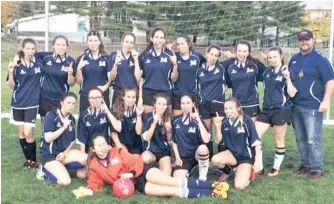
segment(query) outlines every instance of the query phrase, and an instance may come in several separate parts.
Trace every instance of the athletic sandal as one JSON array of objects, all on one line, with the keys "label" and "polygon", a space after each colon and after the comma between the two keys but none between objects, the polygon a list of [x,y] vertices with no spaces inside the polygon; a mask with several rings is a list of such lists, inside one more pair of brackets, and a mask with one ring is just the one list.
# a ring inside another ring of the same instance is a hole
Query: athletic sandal
[{"label": "athletic sandal", "polygon": [[279,175],[279,170],[272,168],[270,172],[268,174],[269,177],[274,177]]}]

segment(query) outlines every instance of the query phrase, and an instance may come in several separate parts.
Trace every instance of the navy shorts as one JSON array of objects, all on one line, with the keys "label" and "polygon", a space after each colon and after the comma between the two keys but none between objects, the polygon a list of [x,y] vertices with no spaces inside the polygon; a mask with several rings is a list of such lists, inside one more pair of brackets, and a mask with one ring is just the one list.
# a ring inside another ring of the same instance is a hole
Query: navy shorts
[{"label": "navy shorts", "polygon": [[164,94],[169,97],[168,105],[171,105],[172,93],[172,91],[161,91],[149,89],[143,88],[143,104],[149,106],[153,106],[154,104],[154,96],[158,94]]},{"label": "navy shorts", "polygon": [[40,115],[40,116],[45,117],[46,115],[49,111],[53,111],[57,109],[60,105],[60,100],[58,101],[53,101],[46,99],[40,99],[39,111],[38,111]]},{"label": "navy shorts", "polygon": [[250,117],[254,117],[258,116],[259,112],[260,114],[260,108],[258,104],[257,106],[247,107],[242,107],[243,112]]},{"label": "navy shorts", "polygon": [[273,126],[281,126],[287,123],[291,123],[292,121],[292,111],[287,109],[264,109],[259,115],[258,114],[257,121],[265,123],[270,124]]},{"label": "navy shorts", "polygon": [[216,112],[218,112],[219,116],[225,116],[224,109],[224,102],[222,102],[214,100],[214,101],[207,102],[200,104],[199,109],[199,113],[202,119],[211,119],[211,118],[216,116]]},{"label": "navy shorts", "polygon": [[188,170],[186,171],[190,172],[192,168],[196,166],[198,163],[198,161],[194,158],[181,158],[182,160],[182,166],[177,166],[177,164],[174,168],[174,171],[181,169],[184,170]]},{"label": "navy shorts", "polygon": [[156,166],[149,164],[144,164],[143,172],[135,179],[135,189],[141,193],[144,193],[145,195],[145,187],[147,182],[146,177],[148,171],[152,168],[156,168]]},{"label": "navy shorts", "polygon": [[34,128],[35,126],[38,110],[39,108],[37,107],[24,109],[20,109],[12,107],[11,110],[11,115],[9,123],[11,124],[18,125],[26,125]]}]

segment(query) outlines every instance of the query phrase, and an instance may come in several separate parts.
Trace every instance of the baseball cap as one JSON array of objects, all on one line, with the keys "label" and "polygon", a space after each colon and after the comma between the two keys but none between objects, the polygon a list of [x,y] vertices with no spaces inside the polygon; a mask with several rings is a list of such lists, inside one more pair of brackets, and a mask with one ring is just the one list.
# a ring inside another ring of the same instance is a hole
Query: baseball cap
[{"label": "baseball cap", "polygon": [[312,31],[308,30],[303,30],[299,32],[298,35],[298,40],[308,40],[313,39],[313,35]]}]

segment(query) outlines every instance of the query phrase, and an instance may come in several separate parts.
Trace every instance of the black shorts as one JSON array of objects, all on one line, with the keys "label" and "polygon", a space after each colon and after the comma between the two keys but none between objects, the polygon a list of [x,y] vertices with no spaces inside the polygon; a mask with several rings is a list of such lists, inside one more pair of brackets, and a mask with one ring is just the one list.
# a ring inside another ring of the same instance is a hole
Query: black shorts
[{"label": "black shorts", "polygon": [[[80,94],[80,102],[79,107],[80,113],[86,110],[87,110],[87,109],[90,105],[88,100],[88,96],[86,95]],[[104,100],[107,106],[110,108],[109,91],[110,90],[108,90],[103,93]]]},{"label": "black shorts", "polygon": [[142,152],[142,148],[131,147],[127,147],[129,153],[134,154],[141,154]]},{"label": "black shorts", "polygon": [[260,112],[260,108],[258,104],[257,106],[247,107],[242,107],[243,112],[250,117],[256,117]]},{"label": "black shorts", "polygon": [[[177,95],[173,93],[172,96],[172,109],[175,110],[181,110],[181,96]],[[194,100],[196,108],[198,109],[199,105],[199,99],[197,95],[195,96],[193,96],[195,101]]]},{"label": "black shorts", "polygon": [[237,166],[241,164],[246,163],[253,165],[255,161],[255,157],[251,158],[249,158],[241,157],[232,152],[231,152],[232,154],[235,158],[237,162],[237,163],[236,167]]},{"label": "black shorts", "polygon": [[60,101],[53,101],[46,99],[40,99],[39,111],[38,111],[40,115],[40,116],[45,117],[46,115],[49,111],[53,111],[57,109],[60,105]]},{"label": "black shorts", "polygon": [[56,156],[54,155],[49,154],[45,155],[41,155],[40,160],[42,161],[40,161],[43,166],[47,163],[51,161],[52,161],[56,160]]},{"label": "black shorts", "polygon": [[190,172],[192,168],[196,166],[198,163],[198,161],[194,158],[181,158],[182,160],[182,166],[177,166],[177,164],[174,168],[174,171],[181,169],[184,170],[188,170],[186,171]]},{"label": "black shorts", "polygon": [[34,128],[35,126],[38,110],[40,108],[36,107],[24,109],[20,109],[12,107],[11,110],[11,114],[9,123],[11,124],[18,125],[25,125]]},{"label": "black shorts", "polygon": [[152,152],[152,155],[153,153],[156,158],[156,162],[159,162],[161,158],[168,156],[171,157],[171,153],[169,151],[168,153],[166,152],[160,153],[162,152],[156,153]]},{"label": "black shorts", "polygon": [[142,174],[135,179],[135,189],[141,193],[144,193],[145,195],[145,186],[147,182],[146,177],[147,172],[152,168],[156,168],[157,167],[150,165],[152,164],[144,164],[144,166]]},{"label": "black shorts", "polygon": [[120,96],[122,92],[122,88],[121,88],[117,86],[113,86],[112,102],[112,105],[114,105],[118,96]]},{"label": "black shorts", "polygon": [[257,121],[265,123],[270,124],[273,126],[281,126],[285,124],[286,123],[291,123],[292,121],[292,112],[291,110],[283,109],[265,109],[258,115],[257,120]]},{"label": "black shorts", "polygon": [[168,96],[169,100],[168,101],[168,105],[171,105],[172,93],[172,91],[161,91],[149,89],[143,88],[143,104],[149,106],[153,106],[154,104],[154,96],[158,94],[166,94],[164,95]]},{"label": "black shorts", "polygon": [[216,113],[217,111],[220,116],[225,116],[224,109],[224,102],[217,101],[213,100],[215,101],[203,103],[199,105],[199,112],[202,119],[209,119],[216,116]]}]

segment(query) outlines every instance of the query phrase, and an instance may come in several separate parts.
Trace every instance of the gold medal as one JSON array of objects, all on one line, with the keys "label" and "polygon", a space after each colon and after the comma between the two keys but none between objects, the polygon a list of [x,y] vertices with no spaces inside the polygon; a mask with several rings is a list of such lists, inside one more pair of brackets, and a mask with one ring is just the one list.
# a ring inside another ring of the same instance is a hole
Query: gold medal
[{"label": "gold medal", "polygon": [[299,78],[302,78],[303,76],[304,75],[302,70],[301,70],[298,75]]}]

